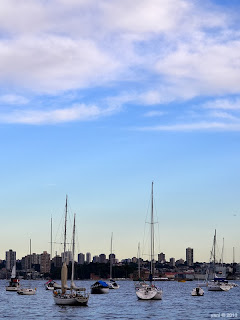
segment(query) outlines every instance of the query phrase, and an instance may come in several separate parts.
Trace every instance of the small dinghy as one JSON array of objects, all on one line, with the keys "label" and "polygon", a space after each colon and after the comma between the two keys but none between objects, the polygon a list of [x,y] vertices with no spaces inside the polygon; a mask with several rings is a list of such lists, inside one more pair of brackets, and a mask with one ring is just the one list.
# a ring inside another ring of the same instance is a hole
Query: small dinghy
[{"label": "small dinghy", "polygon": [[191,293],[192,296],[203,296],[204,295],[204,291],[201,287],[197,287],[193,289]]}]

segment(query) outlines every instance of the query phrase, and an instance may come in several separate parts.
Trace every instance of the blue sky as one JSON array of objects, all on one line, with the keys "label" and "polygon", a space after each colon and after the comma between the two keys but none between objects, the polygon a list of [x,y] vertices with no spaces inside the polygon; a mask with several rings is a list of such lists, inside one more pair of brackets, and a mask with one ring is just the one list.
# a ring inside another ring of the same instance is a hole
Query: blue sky
[{"label": "blue sky", "polygon": [[1,214],[0,257],[4,259],[5,251],[11,248],[16,251],[19,259],[28,252],[31,237],[33,252],[50,251],[50,219],[52,214],[55,234],[63,213],[66,193],[73,209],[77,213],[79,252],[109,253],[111,233],[114,232],[114,250],[120,259],[137,255],[137,246],[142,240],[152,181],[154,181],[156,206],[159,223],[159,236],[156,247],[168,257],[185,258],[185,247],[194,247],[195,260],[208,261],[215,227],[221,248],[222,237],[225,241],[224,260],[231,261],[234,246],[236,259],[240,262],[239,227],[240,218],[238,194],[240,177],[239,169],[240,107],[240,54],[239,1],[184,1],[168,0],[98,1],[54,0],[50,2],[27,0],[20,2],[13,0],[2,0],[0,7],[0,95],[1,197],[0,206]]}]

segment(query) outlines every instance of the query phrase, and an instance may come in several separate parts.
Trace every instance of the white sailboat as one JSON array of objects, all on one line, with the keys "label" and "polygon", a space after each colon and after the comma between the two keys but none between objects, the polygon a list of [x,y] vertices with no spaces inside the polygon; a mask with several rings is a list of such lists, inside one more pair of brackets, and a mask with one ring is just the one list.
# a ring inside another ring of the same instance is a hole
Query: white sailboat
[{"label": "white sailboat", "polygon": [[111,248],[110,252],[111,250],[110,255],[110,279],[108,285],[110,290],[111,289],[118,289],[119,287],[119,286],[116,282],[112,277],[113,260],[112,245],[113,237],[113,233],[112,232],[111,239]]},{"label": "white sailboat", "polygon": [[[56,287],[53,292],[53,296],[54,300],[57,305],[71,305],[86,306],[88,303],[89,298],[89,294],[87,293],[86,292],[86,288],[81,288],[77,287],[74,283],[74,264],[75,242],[75,214],[74,217],[73,233],[72,250],[72,265],[71,284],[69,288],[67,285],[67,268],[66,261],[64,261],[62,266],[61,275],[61,289],[59,290],[58,291]],[[66,202],[65,221],[64,244],[64,259],[66,260],[66,254],[65,256],[66,248],[66,241],[67,219],[67,196],[66,198]]]},{"label": "white sailboat", "polygon": [[[18,287],[17,293],[20,295],[35,295],[36,293],[36,288],[32,289],[34,288],[27,287],[27,288],[20,287],[19,289]],[[31,238],[30,240],[30,272],[31,270]]]},{"label": "white sailboat", "polygon": [[12,269],[11,278],[9,282],[9,284],[10,285],[6,286],[6,291],[17,291],[19,289],[20,285],[19,279],[16,276],[16,265],[14,265]]},{"label": "white sailboat", "polygon": [[151,203],[151,224],[150,222],[151,228],[151,255],[150,276],[150,284],[148,284],[144,282],[138,283],[140,284],[135,287],[136,293],[136,294],[139,300],[162,300],[162,295],[163,293],[161,289],[155,286],[155,284],[151,282],[154,278],[154,228],[153,207],[153,182],[152,182]]},{"label": "white sailboat", "polygon": [[212,281],[208,282],[208,291],[228,291],[231,289],[231,285],[229,285],[227,280],[224,278],[220,278],[216,276],[216,229],[215,231],[213,245],[213,272],[214,278]]}]

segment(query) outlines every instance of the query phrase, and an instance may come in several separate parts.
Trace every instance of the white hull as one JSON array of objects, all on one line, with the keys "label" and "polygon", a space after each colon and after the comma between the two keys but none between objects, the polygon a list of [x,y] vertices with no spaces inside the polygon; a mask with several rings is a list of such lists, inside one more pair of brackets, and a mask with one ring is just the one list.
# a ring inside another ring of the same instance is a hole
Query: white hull
[{"label": "white hull", "polygon": [[192,296],[203,296],[204,294],[204,292],[202,288],[198,287],[196,288],[194,288],[191,293]]},{"label": "white hull", "polygon": [[144,286],[136,288],[136,294],[139,300],[162,300],[162,290],[158,289],[155,287],[150,286],[146,285],[144,285]]},{"label": "white hull", "polygon": [[154,296],[153,300],[162,300],[162,290],[157,290],[157,294]]},{"label": "white hull", "polygon": [[17,293],[20,295],[35,295],[36,291],[36,289],[24,288],[22,289],[17,290]]},{"label": "white hull", "polygon": [[209,285],[208,287],[208,291],[229,291],[231,288],[232,287],[228,285],[224,285],[212,284],[214,285]]},{"label": "white hull", "polygon": [[15,287],[7,286],[6,289],[6,291],[10,291],[14,292],[18,291],[19,287]]},{"label": "white hull", "polygon": [[75,296],[75,297],[71,295],[56,295],[58,296],[54,296],[54,300],[57,305],[73,305],[86,306],[88,303],[89,296]]}]

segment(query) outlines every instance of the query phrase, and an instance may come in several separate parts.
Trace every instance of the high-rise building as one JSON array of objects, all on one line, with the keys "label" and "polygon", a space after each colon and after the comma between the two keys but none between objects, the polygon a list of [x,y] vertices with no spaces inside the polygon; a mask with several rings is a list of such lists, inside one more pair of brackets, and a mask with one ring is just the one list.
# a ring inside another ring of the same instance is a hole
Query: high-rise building
[{"label": "high-rise building", "polygon": [[188,266],[193,266],[193,249],[189,247],[187,248],[186,249],[186,261]]},{"label": "high-rise building", "polygon": [[99,257],[99,263],[106,263],[106,255],[104,254],[100,254]]},{"label": "high-rise building", "polygon": [[55,267],[61,267],[62,265],[62,258],[58,255],[57,255],[52,259],[54,266]]},{"label": "high-rise building", "polygon": [[170,258],[170,265],[171,267],[175,267],[175,258]]},{"label": "high-rise building", "polygon": [[41,254],[40,263],[40,272],[43,273],[50,273],[51,266],[50,259],[50,254],[49,254],[45,251]]},{"label": "high-rise building", "polygon": [[61,257],[62,255],[62,261],[65,261],[67,266],[68,264],[69,266],[69,262],[72,261],[72,251],[67,251],[65,252],[65,256],[64,258],[64,253],[62,253]]},{"label": "high-rise building", "polygon": [[12,268],[16,263],[16,252],[11,249],[8,251],[6,251],[6,269],[8,270],[12,270]]},{"label": "high-rise building", "polygon": [[112,264],[115,264],[116,262],[116,258],[115,254],[111,253],[110,255],[109,253],[109,261],[112,261]]},{"label": "high-rise building", "polygon": [[88,252],[86,254],[86,262],[88,265],[91,261],[91,254],[92,253]]},{"label": "high-rise building", "polygon": [[95,255],[97,256],[94,256],[92,262],[94,263],[98,263],[99,261],[99,256]]},{"label": "high-rise building", "polygon": [[165,258],[165,254],[161,252],[162,253],[158,254],[158,262],[161,263],[165,263],[166,262]]},{"label": "high-rise building", "polygon": [[82,264],[80,265],[84,264],[85,260],[85,255],[83,253],[79,253],[78,256],[78,264]]}]

